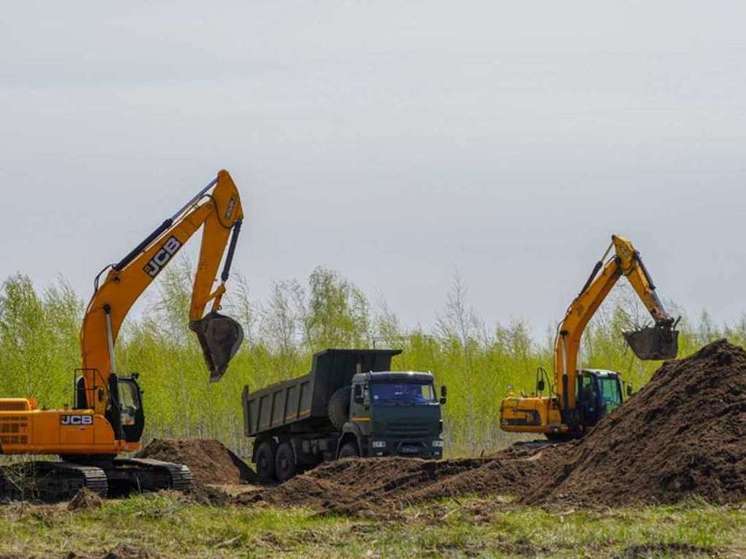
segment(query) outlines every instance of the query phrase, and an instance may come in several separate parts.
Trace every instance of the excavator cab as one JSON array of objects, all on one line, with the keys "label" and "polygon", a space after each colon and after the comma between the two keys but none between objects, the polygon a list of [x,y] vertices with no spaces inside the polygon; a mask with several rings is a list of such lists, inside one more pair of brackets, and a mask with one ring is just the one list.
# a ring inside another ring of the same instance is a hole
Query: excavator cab
[{"label": "excavator cab", "polygon": [[106,415],[113,428],[118,439],[130,442],[136,442],[140,440],[144,429],[144,411],[142,401],[142,391],[137,380],[139,376],[136,372],[129,376],[123,376],[111,375],[109,380],[110,386],[110,403]]},{"label": "excavator cab", "polygon": [[623,393],[621,380],[616,372],[604,370],[586,369],[580,371],[578,377],[576,401],[581,425],[585,428],[591,427],[623,403]]},{"label": "excavator cab", "polygon": [[237,352],[244,338],[243,329],[237,321],[229,317],[213,311],[201,319],[190,322],[190,327],[196,334],[200,343],[207,366],[210,372],[210,382],[218,382],[227,369],[229,363]]}]

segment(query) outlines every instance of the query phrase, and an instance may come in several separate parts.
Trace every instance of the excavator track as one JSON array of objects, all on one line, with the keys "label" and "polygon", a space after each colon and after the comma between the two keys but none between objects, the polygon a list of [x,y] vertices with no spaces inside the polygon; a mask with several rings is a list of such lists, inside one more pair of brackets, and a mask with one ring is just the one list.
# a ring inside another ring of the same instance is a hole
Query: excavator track
[{"label": "excavator track", "polygon": [[133,458],[93,463],[56,462],[48,461],[26,462],[6,466],[0,469],[0,502],[19,501],[56,502],[70,500],[80,489],[85,488],[103,497],[109,496],[114,497],[124,496],[133,493],[157,491],[166,489],[187,492],[192,488],[192,476],[188,466],[150,459],[141,459]]},{"label": "excavator track", "polygon": [[108,486],[107,477],[103,469],[89,465],[74,464],[65,462],[37,461],[20,463],[6,466],[0,470],[0,501],[26,500],[31,501],[54,502],[68,500],[72,498],[80,489],[85,488],[103,497],[108,494]]},{"label": "excavator track", "polygon": [[192,486],[192,476],[188,466],[151,459],[136,458],[116,459],[110,463],[101,465],[104,470],[109,482],[111,496],[125,495],[134,492],[158,491],[167,489],[185,492],[190,490]]}]

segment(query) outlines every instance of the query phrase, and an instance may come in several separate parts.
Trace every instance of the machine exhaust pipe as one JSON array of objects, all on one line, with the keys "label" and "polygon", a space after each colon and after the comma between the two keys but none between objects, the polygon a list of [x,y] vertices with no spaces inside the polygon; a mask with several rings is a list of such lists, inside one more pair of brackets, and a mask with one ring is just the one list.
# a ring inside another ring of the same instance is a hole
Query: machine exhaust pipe
[{"label": "machine exhaust pipe", "polygon": [[243,329],[239,323],[230,317],[215,312],[211,312],[203,318],[190,323],[190,329],[196,333],[203,352],[206,363],[210,373],[210,383],[219,381],[227,370],[228,365],[237,352],[244,338]]}]

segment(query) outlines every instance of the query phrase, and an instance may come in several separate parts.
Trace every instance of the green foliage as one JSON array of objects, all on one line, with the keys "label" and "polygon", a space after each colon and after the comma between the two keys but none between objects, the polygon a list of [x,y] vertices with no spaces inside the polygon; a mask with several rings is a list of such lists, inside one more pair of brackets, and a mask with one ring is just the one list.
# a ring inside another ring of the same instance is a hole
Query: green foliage
[{"label": "green foliage", "polygon": [[[245,278],[233,278],[224,312],[242,322],[247,340],[222,381],[208,385],[208,375],[196,337],[189,331],[187,319],[193,269],[184,261],[163,273],[153,297],[158,301],[139,317],[128,320],[117,344],[117,360],[121,371],[140,371],[145,392],[148,437],[216,437],[241,453],[248,450],[243,432],[240,396],[245,384],[253,390],[307,372],[313,352],[329,347],[396,347],[405,350],[394,362],[395,369],[433,371],[439,384],[449,385],[449,399],[444,411],[449,454],[472,454],[502,446],[511,438],[498,429],[499,402],[510,389],[529,392],[535,385],[537,367],[552,372],[552,335],[536,337],[527,323],[518,321],[487,327],[470,306],[466,287],[456,278],[431,329],[404,327],[389,308],[372,309],[364,293],[337,273],[318,267],[305,284],[295,281],[276,282],[267,301],[253,300]],[[34,396],[46,407],[59,406],[72,401],[72,372],[79,362],[78,330],[85,305],[62,280],[49,289],[38,291],[27,276],[8,277],[0,291],[0,384],[3,396]],[[616,370],[637,389],[646,382],[660,363],[638,361],[626,345],[620,332],[646,321],[646,315],[630,288],[621,285],[601,308],[585,333],[581,365]],[[705,343],[727,335],[735,344],[746,342],[746,318],[734,325],[720,328],[704,313],[695,323],[685,318],[681,321],[680,355],[687,355]]]},{"label": "green foliage", "polygon": [[5,281],[0,292],[0,384],[3,396],[10,397],[34,396],[44,405],[59,405],[72,389],[72,368],[79,366],[80,354],[78,339],[83,305],[70,287],[62,281],[39,294],[27,276],[15,275]]}]

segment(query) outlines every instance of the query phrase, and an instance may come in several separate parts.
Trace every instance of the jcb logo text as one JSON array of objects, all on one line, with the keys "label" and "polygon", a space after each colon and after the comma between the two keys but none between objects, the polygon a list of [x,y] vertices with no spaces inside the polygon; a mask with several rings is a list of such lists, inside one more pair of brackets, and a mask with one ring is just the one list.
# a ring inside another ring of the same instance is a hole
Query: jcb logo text
[{"label": "jcb logo text", "polygon": [[93,425],[93,417],[89,415],[62,415],[60,418],[61,425],[66,426],[74,426]]},{"label": "jcb logo text", "polygon": [[144,268],[144,270],[151,278],[155,278],[169,262],[182,246],[182,244],[176,237],[172,236],[165,243],[162,247],[153,257]]}]

